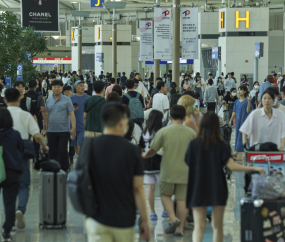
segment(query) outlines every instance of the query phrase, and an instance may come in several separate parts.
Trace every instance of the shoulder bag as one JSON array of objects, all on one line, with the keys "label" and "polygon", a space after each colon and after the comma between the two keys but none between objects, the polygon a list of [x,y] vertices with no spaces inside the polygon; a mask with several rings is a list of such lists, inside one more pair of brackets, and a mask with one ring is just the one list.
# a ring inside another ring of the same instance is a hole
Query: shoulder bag
[{"label": "shoulder bag", "polygon": [[95,103],[95,104],[90,107],[87,111],[87,114],[93,107],[97,106],[95,105],[97,104],[101,101],[105,99],[103,98],[102,98],[96,102]]},{"label": "shoulder bag", "polygon": [[3,148],[4,147],[0,146],[0,185],[6,178],[6,173],[4,161],[3,156]]}]

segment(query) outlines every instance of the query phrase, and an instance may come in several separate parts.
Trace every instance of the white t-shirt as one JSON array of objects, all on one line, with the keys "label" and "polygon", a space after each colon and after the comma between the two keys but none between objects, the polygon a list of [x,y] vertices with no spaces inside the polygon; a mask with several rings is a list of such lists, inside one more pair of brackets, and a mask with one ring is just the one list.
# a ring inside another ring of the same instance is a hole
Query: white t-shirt
[{"label": "white t-shirt", "polygon": [[277,109],[281,111],[285,114],[285,106],[279,103],[279,107]]},{"label": "white t-shirt", "polygon": [[45,86],[47,82],[45,81],[47,80],[43,80],[42,83],[42,88],[47,88]]},{"label": "white t-shirt", "polygon": [[133,90],[140,93],[142,93],[143,90],[143,95],[144,97],[142,98],[146,98],[149,93],[148,92],[148,91],[144,85],[143,82],[139,81],[139,86],[135,89]]},{"label": "white t-shirt", "polygon": [[270,142],[277,144],[278,149],[281,144],[281,139],[285,137],[285,114],[281,111],[272,107],[272,118],[269,120],[268,116],[265,113],[264,108],[260,108],[255,110],[249,114],[248,118],[245,121],[239,130],[240,132],[244,133],[251,138],[250,146],[252,146],[259,143]]},{"label": "white t-shirt", "polygon": [[32,115],[28,112],[24,111],[19,107],[9,107],[7,108],[11,115],[13,120],[13,129],[18,131],[21,135],[21,138],[24,140],[28,140],[30,135],[34,136],[36,134],[40,132],[39,129],[38,125]]},{"label": "white t-shirt", "polygon": [[164,110],[167,109],[169,109],[170,105],[169,106],[169,101],[167,95],[165,95],[162,93],[158,93],[154,95],[153,100],[153,104],[152,108],[156,110],[161,111],[164,115]]}]

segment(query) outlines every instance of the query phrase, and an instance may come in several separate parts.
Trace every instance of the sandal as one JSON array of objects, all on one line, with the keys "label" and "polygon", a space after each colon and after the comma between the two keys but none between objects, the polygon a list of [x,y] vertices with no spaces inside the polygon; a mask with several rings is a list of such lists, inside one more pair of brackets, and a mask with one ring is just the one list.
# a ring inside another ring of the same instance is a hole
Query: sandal
[{"label": "sandal", "polygon": [[163,211],[162,216],[164,218],[169,218],[169,216],[166,211]]},{"label": "sandal", "polygon": [[167,234],[171,234],[175,232],[177,227],[180,225],[180,220],[175,220],[174,222],[170,223],[167,229],[166,228],[166,232]]},{"label": "sandal", "polygon": [[158,219],[156,213],[152,213],[150,216],[150,220],[157,220]]},{"label": "sandal", "polygon": [[184,235],[184,233],[182,232],[176,232],[175,231],[174,236],[181,237],[185,236]]}]

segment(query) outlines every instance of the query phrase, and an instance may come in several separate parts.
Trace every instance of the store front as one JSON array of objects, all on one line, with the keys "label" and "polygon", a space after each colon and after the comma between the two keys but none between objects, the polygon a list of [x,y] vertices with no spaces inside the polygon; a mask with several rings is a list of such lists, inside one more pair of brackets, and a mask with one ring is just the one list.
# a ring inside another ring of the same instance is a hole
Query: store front
[{"label": "store front", "polygon": [[50,71],[60,71],[60,69],[63,73],[66,72],[72,71],[71,69],[72,59],[70,58],[33,58],[33,65],[37,66],[36,67],[36,70],[43,72]]}]

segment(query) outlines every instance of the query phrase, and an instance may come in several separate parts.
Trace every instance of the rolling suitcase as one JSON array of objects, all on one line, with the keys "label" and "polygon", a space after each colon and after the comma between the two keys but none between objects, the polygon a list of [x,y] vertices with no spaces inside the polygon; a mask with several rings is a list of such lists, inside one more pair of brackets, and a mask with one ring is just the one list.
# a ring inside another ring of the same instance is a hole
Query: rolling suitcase
[{"label": "rolling suitcase", "polygon": [[66,202],[67,204],[66,197],[66,173],[61,170],[58,172],[49,172],[43,171],[39,173],[39,180],[40,184],[39,191],[39,203],[40,201],[39,209],[40,227],[45,228],[55,229],[66,228],[67,207]]}]

